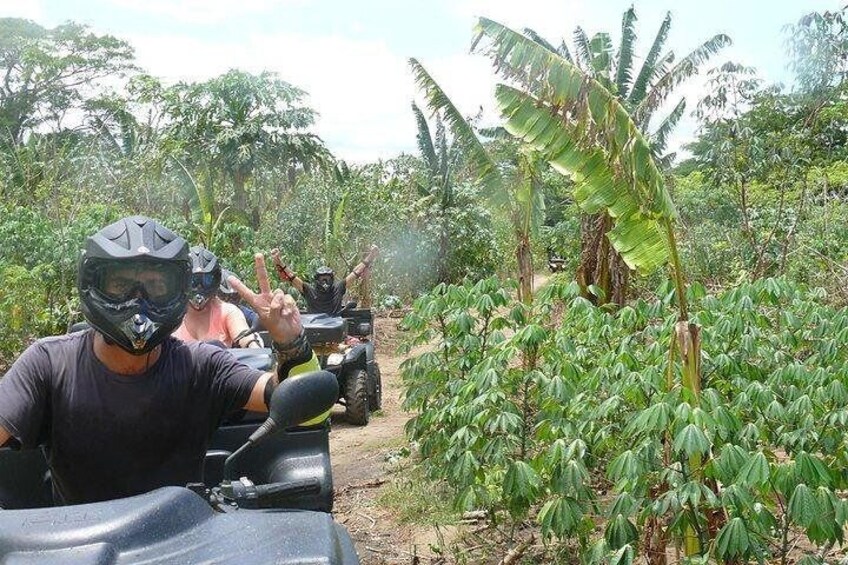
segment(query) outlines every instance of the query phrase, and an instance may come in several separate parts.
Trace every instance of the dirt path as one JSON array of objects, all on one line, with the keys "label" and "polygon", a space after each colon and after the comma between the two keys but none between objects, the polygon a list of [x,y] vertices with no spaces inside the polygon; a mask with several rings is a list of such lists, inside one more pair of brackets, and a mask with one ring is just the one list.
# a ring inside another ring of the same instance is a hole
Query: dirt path
[{"label": "dirt path", "polygon": [[332,429],[330,437],[331,457],[336,495],[334,512],[336,519],[346,527],[353,538],[363,565],[404,564],[414,563],[414,556],[427,557],[430,534],[425,531],[400,525],[390,512],[379,506],[377,502],[382,492],[391,485],[393,478],[388,461],[392,455],[408,444],[404,435],[404,426],[412,414],[402,411],[400,365],[406,357],[397,353],[399,319],[381,318],[376,321],[376,349],[383,382],[382,411],[373,416],[366,427],[353,426],[345,421],[343,408],[337,405],[332,414]]}]

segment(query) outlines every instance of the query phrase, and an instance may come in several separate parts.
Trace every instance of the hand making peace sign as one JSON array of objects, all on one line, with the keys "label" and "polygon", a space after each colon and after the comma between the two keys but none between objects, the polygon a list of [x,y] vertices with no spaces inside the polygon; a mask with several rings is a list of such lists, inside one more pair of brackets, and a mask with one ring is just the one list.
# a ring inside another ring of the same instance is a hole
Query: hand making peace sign
[{"label": "hand making peace sign", "polygon": [[262,324],[267,330],[274,341],[281,344],[289,343],[299,336],[302,331],[300,313],[294,300],[291,296],[279,289],[271,290],[263,253],[256,253],[255,258],[255,272],[259,287],[259,293],[254,293],[236,277],[232,276],[228,279],[232,287],[236,289],[244,300],[255,310]]}]

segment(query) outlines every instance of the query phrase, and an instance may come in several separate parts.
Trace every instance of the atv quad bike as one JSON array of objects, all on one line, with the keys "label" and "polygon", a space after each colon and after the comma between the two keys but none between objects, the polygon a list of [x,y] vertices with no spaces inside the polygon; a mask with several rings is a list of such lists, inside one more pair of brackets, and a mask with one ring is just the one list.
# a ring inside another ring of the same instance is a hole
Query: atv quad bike
[{"label": "atv quad bike", "polygon": [[142,495],[98,503],[53,507],[48,471],[42,451],[0,449],[0,505],[6,510],[0,510],[0,563],[144,564],[205,562],[251,564],[265,563],[357,565],[359,561],[347,531],[332,519],[332,480],[330,467],[327,423],[308,427],[294,426],[328,410],[338,397],[336,376],[321,371],[285,380],[273,393],[268,420],[221,426],[213,438],[204,465],[204,482],[180,487],[163,487]]},{"label": "atv quad bike", "polygon": [[371,413],[380,409],[382,400],[382,386],[380,369],[375,357],[374,345],[372,340],[373,330],[373,316],[370,309],[355,309],[355,303],[351,302],[337,315],[301,313],[304,330],[319,360],[321,367],[337,376],[339,385],[339,402],[345,406],[347,419],[352,423],[358,425],[367,425]]}]

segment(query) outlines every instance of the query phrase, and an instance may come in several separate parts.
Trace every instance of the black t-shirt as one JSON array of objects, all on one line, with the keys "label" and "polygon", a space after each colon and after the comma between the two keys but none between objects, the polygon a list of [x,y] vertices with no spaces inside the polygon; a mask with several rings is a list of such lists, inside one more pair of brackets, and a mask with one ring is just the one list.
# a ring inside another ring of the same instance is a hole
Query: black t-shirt
[{"label": "black t-shirt", "polygon": [[93,350],[93,330],[41,339],[27,349],[0,381],[0,423],[26,448],[44,444],[47,448],[56,503],[76,504],[131,496],[168,485],[181,485],[200,480],[208,440],[225,415],[245,405],[255,384],[262,373],[239,363],[226,351],[204,343],[185,343],[170,337],[163,342],[159,359],[143,374],[129,376],[112,373],[96,357]]},{"label": "black t-shirt", "polygon": [[343,279],[336,282],[329,292],[321,292],[316,289],[315,285],[304,282],[302,294],[307,303],[307,309],[309,313],[323,313],[333,315],[338,314],[342,308],[342,304],[346,290],[346,281]]}]

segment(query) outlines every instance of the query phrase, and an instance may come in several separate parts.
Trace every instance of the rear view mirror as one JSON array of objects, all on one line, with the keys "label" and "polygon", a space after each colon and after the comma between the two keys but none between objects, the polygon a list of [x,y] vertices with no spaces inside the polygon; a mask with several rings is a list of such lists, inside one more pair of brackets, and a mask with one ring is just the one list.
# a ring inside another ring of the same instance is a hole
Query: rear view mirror
[{"label": "rear view mirror", "polygon": [[254,443],[266,435],[276,430],[289,428],[317,417],[331,409],[337,400],[339,392],[337,378],[332,373],[325,371],[316,371],[288,378],[277,386],[272,395],[270,402],[268,419],[251,435],[248,441]]}]

